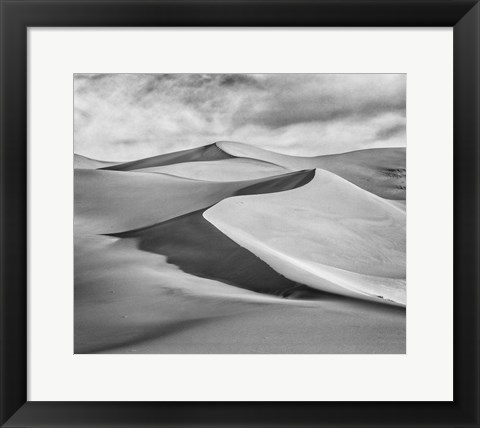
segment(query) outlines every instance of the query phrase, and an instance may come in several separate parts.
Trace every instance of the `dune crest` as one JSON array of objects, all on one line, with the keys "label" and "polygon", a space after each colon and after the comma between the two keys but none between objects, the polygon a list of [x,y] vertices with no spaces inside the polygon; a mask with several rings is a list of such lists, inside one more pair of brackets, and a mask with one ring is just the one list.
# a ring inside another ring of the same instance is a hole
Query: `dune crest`
[{"label": "dune crest", "polygon": [[104,168],[102,169],[121,171],[129,171],[175,164],[187,162],[207,161],[211,161],[234,158],[232,156],[222,150],[214,144],[200,147],[151,157],[124,163]]},{"label": "dune crest", "polygon": [[331,173],[317,169],[313,180],[304,186],[297,189],[271,195],[255,196],[241,196],[225,199],[206,211],[204,217],[229,237],[261,258],[278,272],[292,280],[320,290],[405,307],[405,211]]},{"label": "dune crest", "polygon": [[149,226],[192,212],[209,207],[225,198],[238,194],[242,189],[249,188],[248,193],[268,193],[285,189],[290,189],[308,182],[314,175],[313,171],[292,172],[278,176],[252,180],[224,182],[206,182],[160,174],[143,173],[131,171],[127,173],[110,170],[75,170],[75,219],[76,227],[84,232],[108,234],[131,230]]}]

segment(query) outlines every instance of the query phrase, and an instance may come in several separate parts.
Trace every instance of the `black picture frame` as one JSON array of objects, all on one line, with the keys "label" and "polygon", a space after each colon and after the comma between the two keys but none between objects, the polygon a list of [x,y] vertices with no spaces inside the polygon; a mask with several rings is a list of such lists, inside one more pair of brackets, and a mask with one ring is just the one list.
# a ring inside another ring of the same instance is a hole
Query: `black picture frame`
[{"label": "black picture frame", "polygon": [[[253,427],[288,426],[350,427],[359,426],[434,427],[479,427],[479,292],[478,274],[479,174],[480,7],[477,0],[260,0],[256,1],[180,0],[175,1],[117,0],[92,1],[84,0],[0,0],[1,26],[1,78],[0,209],[1,233],[0,237],[1,335],[0,423],[2,427],[69,427],[134,426],[138,427],[223,426]],[[353,26],[362,27],[453,27],[454,36],[454,402],[31,402],[27,401],[27,172],[27,27],[87,27],[192,26],[291,27]]]}]

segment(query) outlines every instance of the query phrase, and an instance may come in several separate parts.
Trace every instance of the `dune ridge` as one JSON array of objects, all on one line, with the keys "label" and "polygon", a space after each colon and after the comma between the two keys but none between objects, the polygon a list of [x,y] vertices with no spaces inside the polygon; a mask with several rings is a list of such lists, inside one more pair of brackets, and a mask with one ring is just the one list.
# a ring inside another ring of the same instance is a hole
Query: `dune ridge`
[{"label": "dune ridge", "polygon": [[291,172],[275,177],[269,177],[262,179],[227,182],[207,182],[181,178],[160,174],[141,173],[132,171],[127,173],[111,170],[75,170],[75,211],[77,225],[90,232],[108,234],[146,227],[187,213],[211,206],[224,198],[237,194],[241,189],[251,186],[257,186],[255,192],[272,192],[278,182],[277,187],[282,188],[305,182],[313,177],[314,171]]},{"label": "dune ridge", "polygon": [[207,161],[212,161],[226,159],[230,159],[234,157],[228,154],[215,144],[211,144],[209,145],[200,147],[151,157],[102,168],[107,170],[128,171],[175,164],[186,162]]}]

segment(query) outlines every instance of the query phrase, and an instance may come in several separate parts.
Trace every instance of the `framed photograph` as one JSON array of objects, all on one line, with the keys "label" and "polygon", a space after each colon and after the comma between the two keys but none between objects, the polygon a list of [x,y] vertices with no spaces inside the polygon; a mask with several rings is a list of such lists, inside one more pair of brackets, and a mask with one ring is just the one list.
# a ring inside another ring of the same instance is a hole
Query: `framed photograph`
[{"label": "framed photograph", "polygon": [[479,427],[478,308],[479,61],[480,7],[477,1],[230,1],[1,1],[1,292],[1,427],[68,426],[316,426]]}]

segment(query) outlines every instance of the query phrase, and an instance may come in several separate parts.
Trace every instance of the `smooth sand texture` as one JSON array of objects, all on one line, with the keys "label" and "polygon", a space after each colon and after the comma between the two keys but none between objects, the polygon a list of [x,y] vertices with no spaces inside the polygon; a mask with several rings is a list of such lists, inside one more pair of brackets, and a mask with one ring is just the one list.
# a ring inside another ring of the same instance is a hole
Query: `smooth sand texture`
[{"label": "smooth sand texture", "polygon": [[390,199],[405,199],[406,183],[406,148],[390,148],[370,149],[333,155],[310,157],[293,156],[276,153],[241,143],[224,141],[215,143],[221,150],[232,156],[261,160],[279,165],[292,170],[321,168],[334,173],[346,179],[360,187],[379,196]]},{"label": "smooth sand texture", "polygon": [[234,158],[225,160],[209,161],[187,162],[182,163],[135,170],[139,172],[150,172],[170,174],[176,176],[207,181],[222,181],[220,182],[247,180],[279,175],[290,172],[291,170],[276,165],[261,161],[251,159]]},{"label": "smooth sand texture", "polygon": [[294,190],[269,195],[236,197],[223,200],[205,212],[204,217],[239,244],[253,252],[286,277],[320,290],[404,306],[406,301],[405,292],[405,212],[397,207],[333,174],[322,170],[316,170],[315,178],[309,184]]},{"label": "smooth sand texture", "polygon": [[78,154],[74,154],[74,169],[95,169],[102,168],[115,165],[116,163],[115,162],[111,162],[101,161],[89,158]]}]

